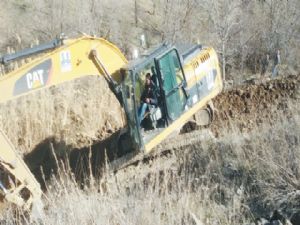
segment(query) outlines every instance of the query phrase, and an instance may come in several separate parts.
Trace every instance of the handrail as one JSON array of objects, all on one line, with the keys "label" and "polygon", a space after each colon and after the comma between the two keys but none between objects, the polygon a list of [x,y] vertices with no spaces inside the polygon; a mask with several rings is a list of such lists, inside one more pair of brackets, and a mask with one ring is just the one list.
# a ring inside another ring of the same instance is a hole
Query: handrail
[{"label": "handrail", "polygon": [[63,45],[63,40],[65,39],[61,36],[48,43],[42,44],[31,48],[27,48],[22,50],[15,53],[3,55],[0,59],[0,63],[4,64],[5,65],[12,61],[19,59],[25,58],[31,56],[31,55],[41,53],[45,51],[59,47]]}]

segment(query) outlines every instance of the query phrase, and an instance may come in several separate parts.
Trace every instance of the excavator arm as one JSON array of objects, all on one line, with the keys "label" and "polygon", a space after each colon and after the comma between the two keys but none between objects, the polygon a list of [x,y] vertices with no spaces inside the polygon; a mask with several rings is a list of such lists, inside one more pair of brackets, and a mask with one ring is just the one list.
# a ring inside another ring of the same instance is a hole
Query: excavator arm
[{"label": "excavator arm", "polygon": [[0,131],[0,179],[0,197],[3,202],[9,202],[14,204],[26,210],[30,210],[31,206],[36,202],[40,200],[42,193],[40,186],[23,160],[20,155],[17,154],[12,144],[1,130]]}]

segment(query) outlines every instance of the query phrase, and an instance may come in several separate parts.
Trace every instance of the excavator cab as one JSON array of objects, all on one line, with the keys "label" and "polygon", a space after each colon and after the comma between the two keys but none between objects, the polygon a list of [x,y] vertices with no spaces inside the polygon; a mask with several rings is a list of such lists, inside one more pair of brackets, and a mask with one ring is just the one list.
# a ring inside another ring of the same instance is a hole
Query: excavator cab
[{"label": "excavator cab", "polygon": [[[129,63],[127,68],[122,72],[123,76],[122,88],[123,96],[123,102],[127,117],[129,133],[137,149],[144,149],[145,145],[155,139],[167,127],[174,121],[181,116],[185,110],[187,102],[187,95],[185,89],[186,82],[180,58],[176,48],[167,46],[164,45],[150,54],[145,56],[142,58]],[[155,93],[157,97],[157,105],[148,105],[148,109],[141,123],[139,123],[138,115],[138,111],[141,104],[141,98],[144,88],[145,78],[147,73],[150,73],[152,82],[155,86]]]},{"label": "excavator cab", "polygon": [[[129,62],[124,69],[121,84],[123,105],[127,116],[129,139],[134,142],[134,149],[139,149],[146,153],[150,152],[152,149],[173,133],[178,133],[184,124],[189,121],[193,120],[202,125],[207,125],[213,119],[213,107],[211,101],[222,89],[222,82],[217,55],[215,51],[211,48],[198,45],[181,44],[174,46],[164,44],[151,52],[136,60]],[[153,107],[149,106],[148,112],[144,120],[140,123],[138,112],[141,104],[141,96],[145,81],[145,75],[151,73],[152,82],[157,86],[158,100],[157,106]]]}]

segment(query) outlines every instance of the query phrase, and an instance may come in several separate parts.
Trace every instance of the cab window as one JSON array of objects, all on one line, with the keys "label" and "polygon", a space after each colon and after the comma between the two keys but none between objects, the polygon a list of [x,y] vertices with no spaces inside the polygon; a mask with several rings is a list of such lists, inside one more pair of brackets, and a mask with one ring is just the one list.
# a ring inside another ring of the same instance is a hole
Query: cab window
[{"label": "cab window", "polygon": [[160,70],[161,77],[163,84],[163,89],[166,103],[169,119],[174,120],[180,116],[184,110],[186,102],[186,97],[183,88],[184,77],[180,62],[179,57],[175,49],[174,49],[169,52],[158,59],[158,62]]}]

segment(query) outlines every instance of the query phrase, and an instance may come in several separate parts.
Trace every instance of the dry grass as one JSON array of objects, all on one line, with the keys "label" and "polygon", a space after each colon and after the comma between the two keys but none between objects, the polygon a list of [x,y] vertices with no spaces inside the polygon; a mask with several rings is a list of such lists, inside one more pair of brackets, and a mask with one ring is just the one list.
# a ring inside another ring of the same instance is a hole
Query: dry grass
[{"label": "dry grass", "polygon": [[[207,137],[184,147],[179,147],[163,157],[119,171],[112,175],[107,164],[101,177],[93,177],[91,172],[86,174],[86,184],[78,183],[68,164],[57,163],[61,169],[46,182],[46,190],[43,199],[44,209],[42,215],[35,211],[31,220],[21,215],[17,217],[9,210],[3,219],[9,224],[109,224],[113,225],[130,224],[203,224],[207,225],[218,224],[249,224],[255,217],[268,215],[275,209],[280,209],[286,216],[290,216],[293,210],[297,209],[300,196],[299,190],[300,164],[300,110],[299,99],[286,97],[278,100],[279,104],[272,104],[263,111],[264,115],[270,115],[262,117],[261,107],[250,115],[256,118],[261,118],[261,122],[248,124],[248,129],[240,129],[240,121],[247,125],[248,114],[230,119],[225,123],[223,128],[218,127],[218,138]],[[1,115],[0,124],[9,135],[15,145],[19,145],[21,153],[28,153],[38,144],[52,136],[57,141],[70,148],[88,146],[95,140],[104,139],[123,125],[120,107],[110,92],[104,93],[106,82],[92,78],[78,88],[78,83],[74,82],[68,87],[51,89],[35,96],[40,101],[29,101],[28,97],[16,102],[10,102],[0,108]],[[56,155],[61,151],[53,145]],[[237,102],[234,106],[244,108]],[[258,103],[263,98],[257,98]],[[181,137],[176,138],[179,142]]]},{"label": "dry grass", "polygon": [[37,92],[28,96],[0,105],[0,128],[4,130],[15,146],[18,146],[18,151],[23,154],[27,154],[32,151],[40,143],[50,138],[54,138],[57,142],[61,142],[73,149],[91,145],[94,140],[101,140],[105,138],[115,131],[123,127],[125,122],[122,110],[119,103],[116,98],[110,90],[104,78],[102,77],[90,77],[83,80],[80,79],[70,83]]},{"label": "dry grass", "polygon": [[[110,174],[108,164],[107,171],[101,178],[89,177],[91,182],[83,188],[79,186],[68,168],[61,167],[59,174],[48,181],[47,190],[43,199],[44,205],[44,214],[38,219],[23,221],[19,218],[15,221],[30,224],[109,224],[113,225],[146,224],[232,224],[249,224],[258,216],[266,216],[275,209],[279,209],[288,217],[297,206],[299,197],[300,147],[299,148],[300,126],[299,109],[297,105],[290,106],[289,110],[295,110],[294,116],[289,118],[282,115],[280,120],[271,126],[265,123],[248,133],[242,133],[232,125],[231,131],[223,130],[223,135],[217,139],[209,139],[183,149],[178,149],[165,157],[157,159],[147,164],[143,164],[120,171],[116,174]],[[7,223],[14,223],[10,213],[6,218]]]}]

